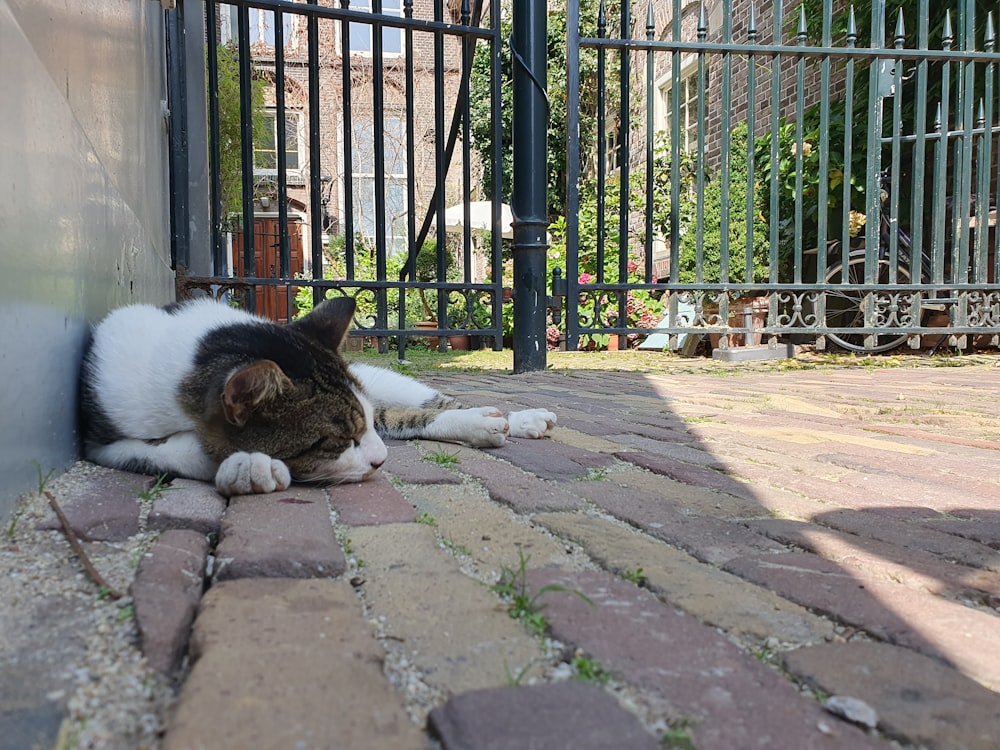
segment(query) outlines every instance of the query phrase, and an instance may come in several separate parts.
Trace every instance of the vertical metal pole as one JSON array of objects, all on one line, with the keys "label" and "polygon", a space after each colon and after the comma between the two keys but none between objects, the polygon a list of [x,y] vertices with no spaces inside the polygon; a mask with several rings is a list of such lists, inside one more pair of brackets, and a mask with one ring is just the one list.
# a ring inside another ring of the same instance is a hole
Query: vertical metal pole
[{"label": "vertical metal pole", "polygon": [[183,3],[179,3],[176,8],[165,12],[166,30],[166,49],[168,85],[168,100],[170,109],[169,128],[169,146],[171,245],[171,266],[188,268],[190,264],[189,221],[189,190],[187,109],[188,105],[184,71],[185,49],[185,32]]},{"label": "vertical metal pole", "polygon": [[545,335],[547,303],[546,264],[547,159],[546,146],[548,112],[546,91],[547,69],[546,45],[547,3],[529,0],[514,0],[512,46],[513,68],[513,176],[512,187],[514,288],[514,373],[543,370],[546,365],[546,342]]}]

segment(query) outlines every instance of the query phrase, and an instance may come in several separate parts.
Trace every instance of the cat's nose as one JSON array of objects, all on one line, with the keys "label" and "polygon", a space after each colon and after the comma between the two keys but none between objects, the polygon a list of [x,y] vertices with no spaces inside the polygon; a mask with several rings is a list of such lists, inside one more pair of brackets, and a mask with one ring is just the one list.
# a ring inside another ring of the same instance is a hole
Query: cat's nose
[{"label": "cat's nose", "polygon": [[374,471],[380,468],[384,463],[385,459],[377,459],[379,460],[374,460],[370,462],[371,470]]}]

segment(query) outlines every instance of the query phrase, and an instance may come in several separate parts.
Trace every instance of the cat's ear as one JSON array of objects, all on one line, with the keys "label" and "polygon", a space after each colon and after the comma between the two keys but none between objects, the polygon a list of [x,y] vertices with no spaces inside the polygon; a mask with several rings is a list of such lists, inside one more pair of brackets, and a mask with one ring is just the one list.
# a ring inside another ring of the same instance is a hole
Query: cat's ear
[{"label": "cat's ear", "polygon": [[355,300],[351,297],[340,297],[323,301],[308,314],[289,325],[324,346],[335,351],[339,349],[351,326],[356,307]]},{"label": "cat's ear", "polygon": [[226,382],[222,395],[223,407],[227,421],[236,426],[243,426],[248,420],[253,411],[260,405],[272,400],[292,386],[291,381],[274,361],[268,360],[258,360],[252,364],[242,368],[233,373]]}]

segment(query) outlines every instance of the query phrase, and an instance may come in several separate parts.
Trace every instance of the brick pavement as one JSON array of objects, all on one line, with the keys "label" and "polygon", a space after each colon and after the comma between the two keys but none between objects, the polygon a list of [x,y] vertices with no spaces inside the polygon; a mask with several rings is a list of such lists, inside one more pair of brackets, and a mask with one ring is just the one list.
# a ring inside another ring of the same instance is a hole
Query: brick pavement
[{"label": "brick pavement", "polygon": [[[558,413],[561,426],[545,441],[514,441],[491,453],[447,446],[457,463],[447,468],[427,460],[440,446],[417,441],[393,445],[382,476],[368,483],[324,489],[297,486],[271,497],[233,497],[227,509],[200,483],[180,482],[157,499],[145,523],[162,534],[140,563],[131,593],[147,659],[179,684],[177,707],[167,722],[163,748],[575,748],[695,747],[700,750],[913,747],[986,750],[1000,747],[1000,378],[1000,368],[985,364],[959,368],[769,372],[734,365],[720,372],[549,372],[522,376],[448,375],[426,380],[474,405],[545,406]],[[123,487],[149,488],[146,478],[122,476],[67,500],[67,513],[89,538],[114,539],[136,532],[136,517],[121,501]],[[534,597],[551,640],[545,641],[507,613],[509,604],[488,587],[503,571],[512,591]],[[823,707],[830,695],[860,700],[877,713],[877,730],[860,726]],[[576,681],[588,669],[611,680]]]}]

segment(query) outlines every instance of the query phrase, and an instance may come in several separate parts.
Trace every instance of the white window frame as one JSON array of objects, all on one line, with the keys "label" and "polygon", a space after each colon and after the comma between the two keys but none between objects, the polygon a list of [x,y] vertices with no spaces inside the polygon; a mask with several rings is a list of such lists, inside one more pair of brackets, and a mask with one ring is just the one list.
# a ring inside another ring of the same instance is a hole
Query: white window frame
[{"label": "white window frame", "polygon": [[[403,113],[386,112],[382,119],[386,133],[395,131],[399,141],[392,150],[385,148],[386,216],[386,240],[387,257],[406,250],[406,237],[407,183],[408,167],[405,137],[406,118]],[[372,141],[370,154],[361,154],[355,135],[360,126],[374,133],[375,118],[366,114],[355,113],[352,123],[351,141],[348,145],[352,151],[352,174],[346,175],[341,170],[339,195],[341,216],[348,217],[349,211],[344,202],[344,180],[352,180],[352,193],[354,204],[350,209],[354,220],[354,232],[372,242],[377,239],[374,232],[375,218],[375,197],[374,140]],[[393,187],[398,187],[401,195],[400,211],[394,214],[389,211],[389,193]],[[364,191],[368,194],[360,212],[356,211],[362,185],[371,185]],[[342,165],[345,145],[343,141],[345,130],[341,121],[339,150]]]},{"label": "white window frame", "polygon": [[[404,42],[403,29],[396,27],[383,27],[383,57],[397,58],[404,56]],[[374,40],[373,40],[374,25],[358,23],[352,25],[366,34],[368,43],[366,48],[353,49],[353,44],[349,51],[350,55],[365,57],[372,57]],[[403,0],[382,0],[381,15],[385,15],[403,17]],[[372,13],[373,0],[350,0],[350,10]],[[391,50],[386,43],[386,38],[394,34],[398,40],[398,50]],[[338,35],[338,44],[342,44],[343,35]]]},{"label": "white window frame", "polygon": [[[285,110],[286,123],[289,119],[294,119],[295,131],[294,151],[297,155],[297,166],[287,166],[287,176],[293,178],[301,178],[304,161],[304,138],[305,132],[304,115],[300,110]],[[275,149],[275,168],[259,167],[257,163],[257,155],[259,150],[255,143],[254,158],[254,174],[262,176],[274,176],[278,175],[277,164],[277,140],[278,113],[276,108],[268,107],[264,113],[272,124],[272,136]],[[291,145],[286,142],[287,151],[292,151]]]},{"label": "white window frame", "polygon": [[[251,46],[262,44],[274,48],[274,12],[255,8],[248,8],[250,33],[249,40]],[[287,52],[293,52],[299,49],[299,16],[292,13],[283,13],[284,35],[284,47]],[[237,10],[234,6],[229,13],[224,12],[220,14],[220,38],[223,43],[238,41]]]},{"label": "white window frame", "polygon": [[[682,151],[693,152],[698,148],[697,138],[698,64],[698,55],[686,55],[681,60],[679,81],[681,92],[680,120],[682,140],[680,145]],[[657,130],[667,134],[668,140],[671,136],[671,99],[673,84],[673,74],[669,73],[656,81],[657,96],[654,101],[654,120]]]}]

